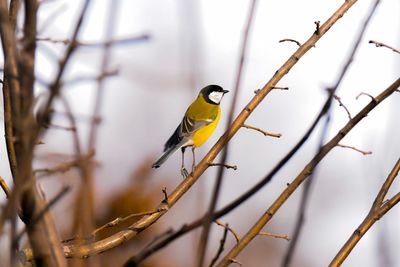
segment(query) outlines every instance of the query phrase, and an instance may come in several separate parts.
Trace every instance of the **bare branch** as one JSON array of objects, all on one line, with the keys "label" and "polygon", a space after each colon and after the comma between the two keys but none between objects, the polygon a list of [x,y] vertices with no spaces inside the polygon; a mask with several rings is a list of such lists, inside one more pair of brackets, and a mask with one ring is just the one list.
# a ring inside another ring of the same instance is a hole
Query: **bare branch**
[{"label": "bare branch", "polygon": [[218,249],[216,254],[212,260],[209,266],[211,267],[214,266],[214,265],[222,253],[223,252],[227,237],[227,235],[229,227],[227,223],[225,228],[224,226],[224,230],[223,235],[220,241],[220,245]]},{"label": "bare branch", "polygon": [[286,42],[292,42],[296,44],[297,44],[300,48],[301,44],[299,41],[292,39],[287,38],[279,40],[279,43]]},{"label": "bare branch", "polygon": [[9,198],[11,193],[11,192],[8,186],[2,176],[0,176],[0,185],[4,192],[7,198]]},{"label": "bare branch", "polygon": [[220,163],[211,163],[207,164],[211,167],[212,166],[222,166],[228,169],[238,170],[237,169],[237,165],[231,165]]},{"label": "bare branch", "polygon": [[348,116],[349,120],[352,119],[351,115],[348,109],[343,103],[344,102],[342,102],[340,97],[336,95],[333,95],[334,99],[338,101],[339,102],[339,106],[343,107],[346,112]]},{"label": "bare branch", "polygon": [[370,40],[369,43],[371,43],[375,45],[377,47],[385,47],[393,51],[394,52],[395,52],[400,54],[400,50],[393,47],[385,44],[381,42],[373,41],[375,40]]},{"label": "bare branch", "polygon": [[338,147],[347,148],[354,150],[361,153],[361,154],[366,155],[372,154],[372,152],[370,151],[364,151],[352,146],[345,145],[339,144],[337,144]]},{"label": "bare branch", "polygon": [[375,98],[371,95],[367,93],[363,92],[360,93],[360,94],[356,96],[356,100],[358,100],[359,97],[363,95],[365,96],[369,96],[367,97],[371,98],[371,101],[375,101]]},{"label": "bare branch", "polygon": [[56,44],[71,45],[78,46],[76,47],[98,48],[103,48],[107,46],[114,45],[118,46],[125,45],[132,45],[143,42],[147,41],[150,39],[150,35],[146,34],[141,34],[143,35],[135,36],[131,36],[115,39],[111,39],[104,41],[92,42],[88,42],[76,40],[75,41],[68,39],[55,39],[47,37],[40,37],[36,38],[37,41],[42,42],[48,42]]},{"label": "bare branch", "polygon": [[218,225],[227,229],[227,230],[231,232],[234,237],[236,241],[237,244],[240,240],[240,238],[238,234],[227,224],[222,223],[220,220],[215,220],[214,222]]},{"label": "bare branch", "polygon": [[274,233],[266,232],[259,232],[258,235],[265,236],[269,236],[275,238],[282,239],[286,239],[284,240],[290,241],[290,239],[288,235],[272,234]]},{"label": "bare branch", "polygon": [[257,131],[261,133],[265,136],[267,136],[279,138],[283,135],[279,133],[278,134],[274,133],[270,133],[265,131],[261,129],[248,124],[243,124],[242,128],[243,127],[249,129],[251,129]]}]

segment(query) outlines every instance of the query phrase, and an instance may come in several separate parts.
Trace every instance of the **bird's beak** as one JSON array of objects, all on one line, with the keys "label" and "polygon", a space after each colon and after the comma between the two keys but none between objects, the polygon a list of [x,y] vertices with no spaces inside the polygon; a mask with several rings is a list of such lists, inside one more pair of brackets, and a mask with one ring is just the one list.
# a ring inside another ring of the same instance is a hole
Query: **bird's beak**
[{"label": "bird's beak", "polygon": [[222,92],[225,94],[229,92],[229,90],[223,90]]}]

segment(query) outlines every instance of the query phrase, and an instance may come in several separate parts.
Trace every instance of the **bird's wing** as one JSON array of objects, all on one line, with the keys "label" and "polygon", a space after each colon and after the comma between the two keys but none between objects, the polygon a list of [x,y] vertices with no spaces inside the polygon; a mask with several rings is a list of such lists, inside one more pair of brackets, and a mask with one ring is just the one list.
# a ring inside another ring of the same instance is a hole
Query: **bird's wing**
[{"label": "bird's wing", "polygon": [[199,129],[213,122],[214,120],[215,119],[203,120],[199,120],[188,117],[190,116],[185,116],[182,121],[181,126],[181,134],[184,136],[189,136],[191,135]]},{"label": "bird's wing", "polygon": [[172,135],[167,141],[164,146],[164,151],[165,151],[172,147],[180,144],[181,145],[185,143],[189,140],[190,140],[192,134],[199,129],[213,122],[216,119],[204,120],[198,120],[185,116]]}]

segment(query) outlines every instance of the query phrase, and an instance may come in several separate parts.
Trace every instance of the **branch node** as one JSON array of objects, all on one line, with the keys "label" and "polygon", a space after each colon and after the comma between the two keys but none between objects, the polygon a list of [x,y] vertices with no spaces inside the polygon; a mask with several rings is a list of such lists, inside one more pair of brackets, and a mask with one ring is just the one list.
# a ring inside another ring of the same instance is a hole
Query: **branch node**
[{"label": "branch node", "polygon": [[314,24],[316,25],[316,29],[314,33],[317,35],[321,34],[320,33],[320,21],[315,21]]}]

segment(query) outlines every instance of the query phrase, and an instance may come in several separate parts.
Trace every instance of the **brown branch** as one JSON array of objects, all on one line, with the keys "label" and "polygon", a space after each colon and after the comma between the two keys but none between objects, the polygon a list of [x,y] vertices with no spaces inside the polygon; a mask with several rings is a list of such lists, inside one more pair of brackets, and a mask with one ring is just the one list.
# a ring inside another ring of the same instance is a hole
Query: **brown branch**
[{"label": "brown branch", "polygon": [[222,166],[228,169],[238,170],[237,169],[237,165],[231,165],[220,163],[211,163],[207,164],[211,167],[214,166]]},{"label": "brown branch", "polygon": [[274,86],[273,89],[282,90],[289,90],[289,87],[286,87]]},{"label": "brown branch", "polygon": [[9,196],[10,198],[11,192],[7,184],[3,178],[3,177],[0,176],[0,185],[4,192],[8,200]]},{"label": "brown branch", "polygon": [[334,99],[338,101],[339,102],[339,106],[343,107],[347,114],[349,119],[352,119],[351,115],[348,109],[343,103],[344,102],[342,102],[340,97],[336,95],[333,95]]},{"label": "brown branch", "polygon": [[[321,160],[351,131],[368,113],[389,96],[400,86],[400,77],[395,82],[374,99],[377,101],[372,101],[368,104],[339,131],[330,141],[326,143],[290,184],[285,189],[267,210],[249,230],[236,246],[225,256],[217,266],[227,266],[230,258],[236,257],[263,228],[297,188],[313,173],[314,169]],[[218,215],[225,214],[221,212],[218,214]]]},{"label": "brown branch", "polygon": [[261,129],[248,124],[243,124],[242,128],[243,127],[249,129],[251,129],[257,131],[261,133],[265,136],[269,136],[279,138],[283,135],[279,133],[278,134],[274,133],[270,133],[265,131]]},{"label": "brown branch", "polygon": [[299,41],[292,39],[287,38],[279,40],[279,43],[286,42],[292,42],[296,44],[297,44],[300,48],[301,44]]},{"label": "brown branch", "polygon": [[[34,227],[32,226],[36,224],[41,220],[42,220],[46,213],[48,213],[53,206],[58,202],[70,191],[70,187],[69,186],[65,186],[42,208],[42,209],[32,220],[29,226],[30,227]],[[27,231],[27,229],[25,226],[17,236],[14,241],[14,242],[18,242]]]},{"label": "brown branch", "polygon": [[266,232],[259,232],[258,235],[265,236],[269,236],[275,238],[282,239],[286,239],[284,240],[290,241],[290,239],[288,235],[272,234],[274,233]]},{"label": "brown branch", "polygon": [[[335,94],[342,82],[344,77],[349,69],[354,59],[356,52],[360,46],[365,32],[380,2],[380,0],[376,0],[369,11],[363,23],[361,28],[357,34],[352,47],[343,67],[340,72],[338,78],[333,87],[327,89],[329,94],[328,103],[328,108],[326,112],[323,128],[320,135],[320,139],[319,146],[318,150],[321,150],[326,138],[327,133],[328,133],[332,116],[330,107],[333,100]],[[282,266],[286,267],[290,266],[291,260],[298,242],[300,235],[305,219],[305,212],[307,207],[312,185],[314,178],[314,174],[312,173],[309,178],[304,185],[300,203],[299,208],[298,216],[297,216],[292,237],[292,240],[289,245],[287,252],[284,257]],[[319,35],[320,25],[320,21],[315,22],[317,28],[315,33]]]},{"label": "brown branch", "polygon": [[[208,164],[213,161],[222,149],[238,131],[246,120],[257,107],[279,82],[291,69],[315,44],[346,12],[357,0],[351,0],[345,2],[320,28],[320,35],[313,34],[278,70],[268,82],[264,86],[258,94],[254,96],[248,104],[244,108],[232,123],[230,127],[211,149],[196,167],[192,173],[183,181],[175,189],[168,197],[168,208],[170,208],[184,195],[206,170],[209,166]],[[124,230],[104,239],[98,241],[94,243],[85,245],[76,245],[64,246],[64,252],[66,257],[82,258],[97,254],[111,249],[120,245],[130,239],[134,237],[139,233],[154,223],[165,214],[166,210],[153,214],[145,218],[143,218],[131,225],[130,230]],[[225,209],[215,213],[219,215],[227,211]],[[164,206],[166,204],[162,203],[160,205]],[[29,251],[25,251],[27,252],[29,256]]]},{"label": "brown branch", "polygon": [[244,265],[235,259],[231,258],[229,259],[229,263],[234,263],[240,266],[242,266]]},{"label": "brown branch", "polygon": [[[257,0],[251,0],[248,13],[241,42],[241,47],[239,55],[239,63],[237,67],[232,100],[226,126],[226,131],[228,131],[233,120],[236,107],[245,64],[248,43],[250,31],[253,24],[256,8]],[[206,256],[209,235],[213,220],[212,215],[215,211],[221,189],[224,176],[225,168],[221,167],[217,169],[217,174],[209,206],[203,223],[203,227],[200,238],[197,267],[203,267]],[[226,164],[227,157],[229,149],[229,143],[226,143],[221,156],[221,164]]]},{"label": "brown branch", "polygon": [[93,152],[86,156],[66,162],[60,164],[56,166],[51,168],[47,168],[39,169],[34,170],[34,174],[43,175],[50,175],[58,173],[64,173],[75,167],[80,167],[82,163],[82,161],[86,161],[94,156]]},{"label": "brown branch", "polygon": [[372,154],[372,152],[370,151],[364,151],[352,146],[345,145],[339,144],[337,144],[338,147],[347,148],[354,150],[361,153],[361,154],[366,155]]},{"label": "brown branch", "polygon": [[398,193],[385,203],[383,201],[391,185],[398,174],[400,170],[400,159],[398,159],[384,183],[381,188],[367,216],[359,226],[350,237],[334,258],[331,262],[329,266],[332,267],[340,266],[360,240],[363,236],[373,225],[377,221],[383,216],[394,206],[400,201],[400,193]]},{"label": "brown branch", "polygon": [[119,45],[130,45],[135,44],[141,42],[147,41],[150,39],[150,35],[146,34],[141,34],[143,35],[135,36],[130,36],[121,38],[113,39],[108,38],[106,41],[102,41],[92,42],[75,40],[75,41],[68,39],[57,39],[46,37],[40,37],[36,38],[37,41],[42,42],[48,42],[56,44],[70,45],[72,44],[78,47],[98,48],[102,48],[107,46],[114,45],[118,46]]},{"label": "brown branch", "polygon": [[371,43],[375,45],[377,47],[385,47],[393,51],[394,52],[395,52],[400,54],[400,50],[393,47],[385,44],[381,42],[373,41],[375,40],[370,40],[369,43]]},{"label": "brown branch", "polygon": [[212,267],[217,261],[220,256],[224,250],[225,245],[227,238],[228,231],[229,227],[227,223],[225,228],[224,226],[224,230],[223,235],[220,241],[220,245],[218,249],[216,254],[212,260],[209,266]]},{"label": "brown branch", "polygon": [[230,227],[229,226],[226,222],[226,224],[223,223],[219,220],[214,220],[215,223],[220,226],[225,228],[230,232],[231,232],[234,237],[236,241],[237,244],[240,240],[240,238],[238,234]]},{"label": "brown branch", "polygon": [[360,94],[356,96],[356,100],[358,100],[359,97],[363,95],[365,96],[369,96],[367,97],[371,98],[372,101],[375,101],[375,98],[371,95],[367,93],[363,92],[360,93]]}]

